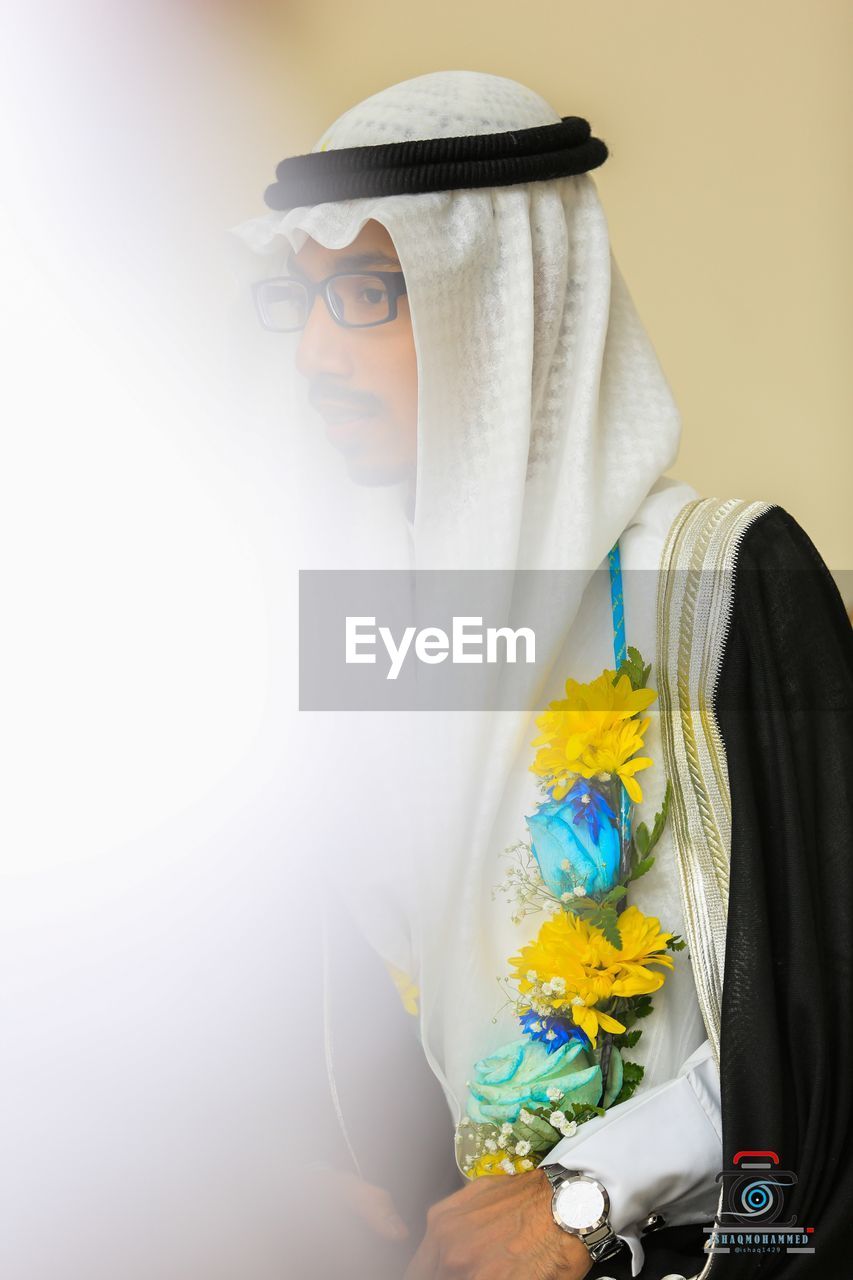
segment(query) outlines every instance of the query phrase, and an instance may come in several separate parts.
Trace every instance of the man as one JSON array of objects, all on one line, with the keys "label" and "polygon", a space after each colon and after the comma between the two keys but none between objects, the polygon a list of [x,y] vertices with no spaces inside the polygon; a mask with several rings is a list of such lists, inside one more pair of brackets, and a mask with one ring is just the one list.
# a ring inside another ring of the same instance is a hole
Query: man
[{"label": "man", "polygon": [[[298,334],[295,362],[351,482],[396,491],[417,569],[570,569],[576,578],[558,603],[549,653],[556,688],[576,669],[599,670],[609,637],[600,629],[594,572],[617,539],[627,572],[653,573],[655,591],[625,583],[628,629],[658,674],[660,751],[674,794],[673,819],[644,892],[654,909],[680,895],[690,956],[644,1034],[646,1076],[638,1093],[560,1142],[548,1159],[604,1184],[611,1204],[605,1252],[555,1223],[551,1180],[540,1167],[508,1178],[480,1178],[436,1200],[406,1265],[406,1280],[616,1277],[845,1275],[843,1226],[853,1200],[846,1150],[851,1112],[839,1085],[853,1053],[849,947],[853,646],[838,592],[808,538],[787,513],[768,504],[707,500],[662,476],[676,454],[681,425],[668,388],[614,262],[589,172],[607,151],[573,116],[563,121],[531,91],[495,77],[460,72],[429,75],[385,91],[341,116],[308,156],[284,162],[266,201],[284,214],[247,224],[242,235],[256,251],[287,250],[278,270],[255,288],[261,319],[268,328]],[[418,977],[420,1047],[457,1121],[464,1103],[467,1065],[491,1047],[492,942],[503,926],[484,903],[489,868],[525,801],[521,718],[510,730],[451,727],[433,717],[422,733],[452,744],[453,770],[423,751],[416,851],[401,870],[395,837],[375,838],[341,895],[376,953],[398,974]],[[789,1202],[819,1252],[702,1250],[722,1200],[719,1174],[748,1150],[776,1153],[797,1177]],[[342,1106],[355,1066],[347,1065],[331,1083],[355,1167],[362,1172],[347,1127],[371,1109],[391,1110],[386,1077],[370,1103],[365,1079]],[[357,1194],[365,1217],[379,1223],[402,1184],[386,1175],[380,1188],[361,1176]],[[418,1151],[411,1111],[393,1153]],[[359,1037],[352,1025],[337,1041],[345,1063]],[[481,786],[484,744],[495,786]]]}]

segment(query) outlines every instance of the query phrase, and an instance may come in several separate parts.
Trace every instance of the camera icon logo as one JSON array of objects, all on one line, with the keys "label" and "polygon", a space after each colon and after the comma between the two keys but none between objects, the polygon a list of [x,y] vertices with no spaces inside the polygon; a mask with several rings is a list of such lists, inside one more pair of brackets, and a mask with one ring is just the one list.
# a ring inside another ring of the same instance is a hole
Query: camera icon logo
[{"label": "camera icon logo", "polygon": [[724,1183],[723,1206],[718,1219],[719,1225],[738,1228],[774,1225],[780,1229],[792,1228],[796,1223],[796,1215],[781,1221],[785,1206],[785,1191],[799,1181],[792,1171],[779,1169],[779,1156],[773,1151],[740,1151],[732,1158],[735,1168],[717,1174],[717,1180]]}]

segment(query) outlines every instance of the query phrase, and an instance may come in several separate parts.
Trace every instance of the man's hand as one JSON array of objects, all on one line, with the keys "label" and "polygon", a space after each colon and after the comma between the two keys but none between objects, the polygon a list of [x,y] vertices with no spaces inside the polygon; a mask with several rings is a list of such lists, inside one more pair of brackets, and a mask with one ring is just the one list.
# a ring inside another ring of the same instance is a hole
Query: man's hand
[{"label": "man's hand", "polygon": [[427,1216],[428,1227],[420,1246],[405,1273],[404,1280],[582,1280],[592,1266],[588,1250],[581,1240],[559,1229],[551,1213],[552,1187],[543,1170],[535,1169],[522,1174],[481,1177],[431,1207]]}]

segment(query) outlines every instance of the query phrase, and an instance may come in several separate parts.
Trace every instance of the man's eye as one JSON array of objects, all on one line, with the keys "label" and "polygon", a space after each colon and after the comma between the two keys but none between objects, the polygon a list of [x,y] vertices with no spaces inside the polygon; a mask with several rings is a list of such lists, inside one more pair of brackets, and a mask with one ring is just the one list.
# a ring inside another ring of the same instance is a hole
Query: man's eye
[{"label": "man's eye", "polygon": [[376,287],[364,287],[359,294],[359,301],[369,304],[376,305],[383,301],[385,297],[385,293],[384,289]]}]

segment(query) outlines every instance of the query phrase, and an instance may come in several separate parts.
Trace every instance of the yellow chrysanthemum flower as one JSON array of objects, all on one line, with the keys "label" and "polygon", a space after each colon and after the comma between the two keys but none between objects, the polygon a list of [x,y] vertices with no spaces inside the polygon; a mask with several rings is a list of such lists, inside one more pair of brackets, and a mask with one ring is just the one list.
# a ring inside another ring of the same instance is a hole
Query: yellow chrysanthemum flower
[{"label": "yellow chrysanthemum flower", "polygon": [[623,674],[614,685],[615,671],[605,670],[593,681],[584,685],[569,678],[566,682],[566,698],[550,703],[548,709],[535,720],[542,732],[531,744],[540,748],[531,767],[536,774],[553,781],[552,795],[555,800],[564,799],[577,775],[590,778],[602,772],[618,775],[632,800],[642,802],[642,791],[633,774],[653,763],[649,757],[630,758],[642,747],[649,720],[639,721],[633,718],[648,707],[658,695],[653,689],[634,690],[628,677]]},{"label": "yellow chrysanthemum flower", "polygon": [[598,927],[575,915],[562,911],[543,923],[535,941],[522,948],[519,954],[510,958],[521,994],[531,993],[531,1008],[570,1012],[574,1022],[583,1030],[595,1048],[599,1029],[621,1034],[626,1026],[597,1006],[613,998],[653,993],[663,985],[666,976],[647,967],[650,963],[672,968],[674,958],[666,953],[666,945],[673,935],[661,931],[659,919],[645,916],[636,906],[630,906],[618,916],[617,923],[622,942],[621,948],[614,947]]},{"label": "yellow chrysanthemum flower", "polygon": [[533,1161],[528,1158],[524,1158],[509,1154],[505,1149],[493,1153],[487,1152],[478,1157],[471,1165],[466,1172],[467,1176],[471,1179],[483,1176],[492,1176],[499,1175],[510,1176],[509,1171],[504,1165],[507,1161],[512,1165],[516,1173],[526,1172],[534,1167]]},{"label": "yellow chrysanthemum flower", "polygon": [[642,791],[634,776],[639,770],[650,767],[653,763],[652,758],[634,755],[643,745],[644,736],[651,720],[647,719],[642,721],[628,720],[615,725],[604,732],[597,743],[590,745],[585,753],[583,762],[578,771],[588,779],[601,772],[614,773],[618,775],[631,799],[638,803],[642,801]]}]

